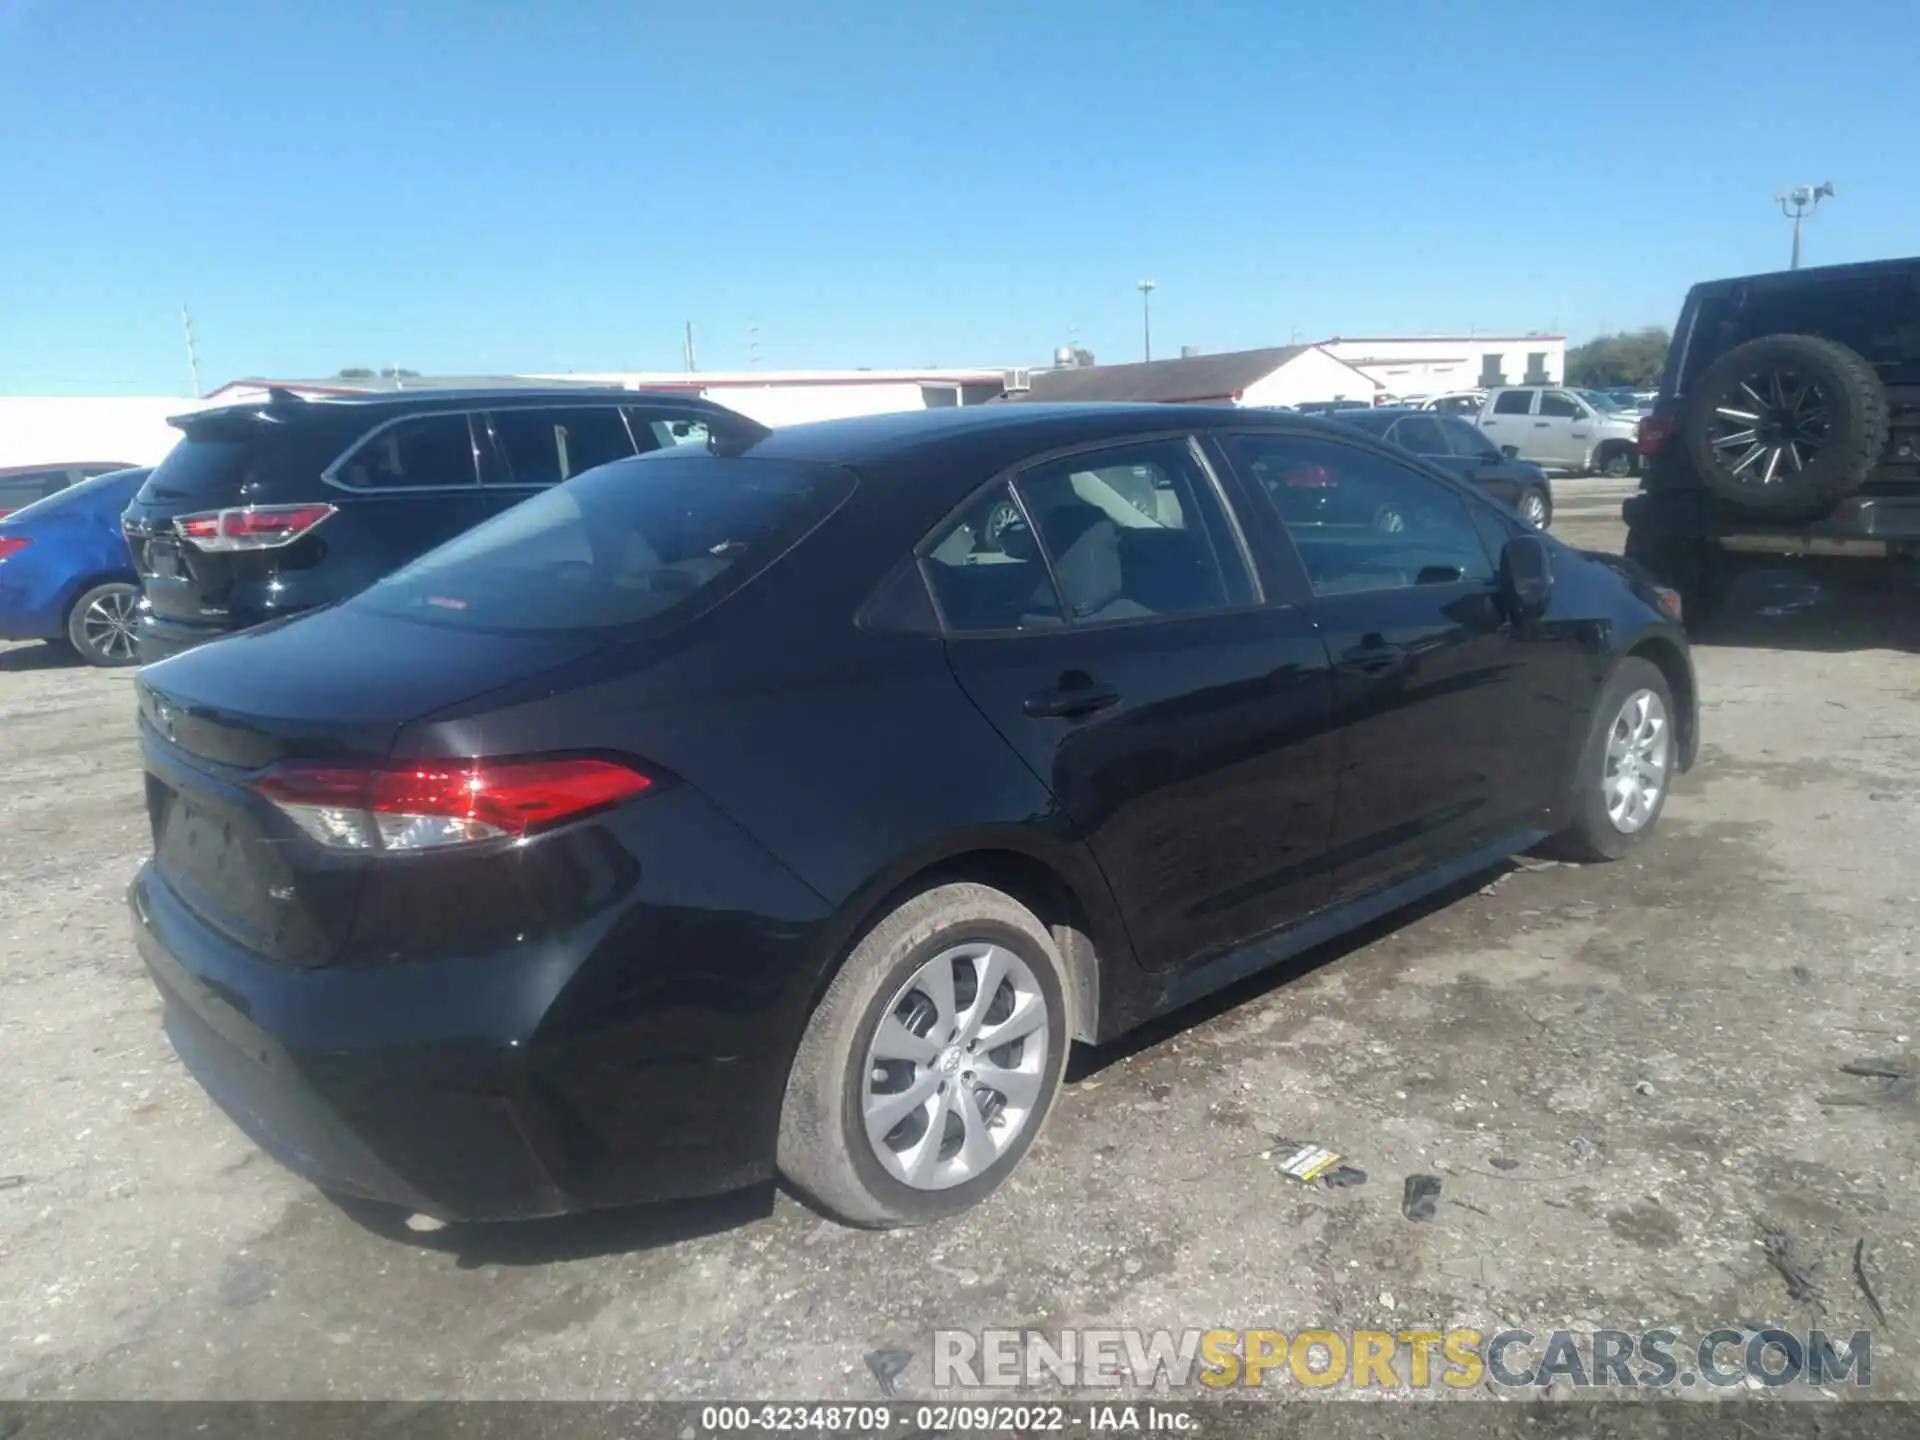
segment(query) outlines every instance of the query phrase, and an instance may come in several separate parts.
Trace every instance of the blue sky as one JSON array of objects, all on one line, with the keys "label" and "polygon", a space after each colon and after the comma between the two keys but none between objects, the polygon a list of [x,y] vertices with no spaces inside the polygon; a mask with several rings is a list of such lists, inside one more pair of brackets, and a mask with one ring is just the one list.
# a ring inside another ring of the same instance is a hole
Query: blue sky
[{"label": "blue sky", "polygon": [[442,372],[677,367],[682,321],[694,320],[703,368],[744,367],[755,326],[762,366],[1035,363],[1070,339],[1109,361],[1139,358],[1139,277],[1153,277],[1155,350],[1241,348],[1302,337],[1465,328],[1596,331],[1671,320],[1689,280],[1783,266],[1790,230],[1769,197],[1790,184],[1832,179],[1840,191],[1808,226],[1810,264],[1920,251],[1920,186],[1898,157],[1920,114],[1909,65],[1895,55],[1912,22],[1892,0],[1697,0],[1567,5],[1518,0],[1370,4],[1043,0],[1015,6],[931,5],[903,0],[715,0],[697,6],[565,0],[547,7],[490,0],[162,0],[0,0],[0,393],[185,393],[179,305],[193,308],[207,386],[242,374],[315,375],[356,363]]}]

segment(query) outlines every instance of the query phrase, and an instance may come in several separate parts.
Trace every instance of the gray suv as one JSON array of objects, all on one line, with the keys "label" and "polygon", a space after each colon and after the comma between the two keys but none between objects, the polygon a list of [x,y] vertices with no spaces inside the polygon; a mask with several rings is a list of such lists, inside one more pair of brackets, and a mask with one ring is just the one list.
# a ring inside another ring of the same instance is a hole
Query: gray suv
[{"label": "gray suv", "polygon": [[1523,386],[1491,390],[1477,417],[1477,424],[1497,446],[1513,447],[1522,459],[1548,469],[1626,477],[1636,473],[1638,414],[1615,409],[1607,409],[1567,387]]}]

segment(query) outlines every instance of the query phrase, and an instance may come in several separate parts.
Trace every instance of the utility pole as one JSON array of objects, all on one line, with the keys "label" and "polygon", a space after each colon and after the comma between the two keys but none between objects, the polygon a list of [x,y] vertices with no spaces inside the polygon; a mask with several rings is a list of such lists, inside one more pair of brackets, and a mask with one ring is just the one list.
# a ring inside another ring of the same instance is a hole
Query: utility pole
[{"label": "utility pole", "polygon": [[194,397],[199,398],[203,393],[201,386],[197,347],[190,314],[184,302],[181,308],[181,318],[186,349],[190,370]]},{"label": "utility pole", "polygon": [[685,321],[684,338],[685,364],[687,371],[692,372],[697,370],[697,360],[692,321]]},{"label": "utility pole", "polygon": [[1152,358],[1151,345],[1150,294],[1156,287],[1156,282],[1150,279],[1142,279],[1136,285],[1142,295],[1143,305],[1143,344],[1145,361],[1150,362]]},{"label": "utility pole", "polygon": [[1775,196],[1784,215],[1793,220],[1790,269],[1797,270],[1800,265],[1803,220],[1814,211],[1822,198],[1833,198],[1835,191],[1832,182],[1828,181],[1815,186],[1798,186]]}]

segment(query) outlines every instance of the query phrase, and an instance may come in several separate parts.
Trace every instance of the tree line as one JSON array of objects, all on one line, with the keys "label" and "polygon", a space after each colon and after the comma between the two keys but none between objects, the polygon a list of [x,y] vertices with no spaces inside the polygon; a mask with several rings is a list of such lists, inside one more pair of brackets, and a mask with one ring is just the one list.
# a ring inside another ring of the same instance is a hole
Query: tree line
[{"label": "tree line", "polygon": [[1671,339],[1670,332],[1663,327],[1651,326],[1597,337],[1569,350],[1566,357],[1566,382],[1575,387],[1598,389],[1623,386],[1649,390],[1657,384]]}]

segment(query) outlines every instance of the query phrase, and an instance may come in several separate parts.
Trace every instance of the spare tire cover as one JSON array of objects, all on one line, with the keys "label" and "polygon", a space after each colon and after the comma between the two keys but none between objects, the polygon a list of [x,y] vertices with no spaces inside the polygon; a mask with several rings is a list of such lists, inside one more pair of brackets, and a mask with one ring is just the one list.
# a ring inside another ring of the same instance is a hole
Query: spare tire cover
[{"label": "spare tire cover", "polygon": [[1704,484],[1725,502],[1782,519],[1820,516],[1862,485],[1880,459],[1888,434],[1888,407],[1884,385],[1870,364],[1847,346],[1813,336],[1784,334],[1761,337],[1727,351],[1704,371],[1696,385],[1684,427],[1687,451]]}]

